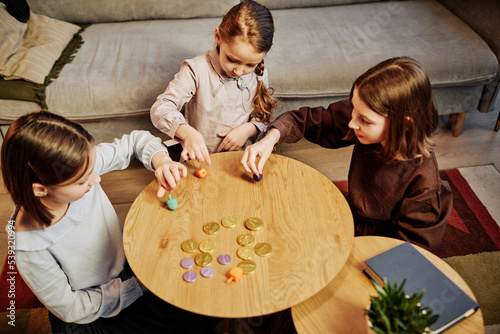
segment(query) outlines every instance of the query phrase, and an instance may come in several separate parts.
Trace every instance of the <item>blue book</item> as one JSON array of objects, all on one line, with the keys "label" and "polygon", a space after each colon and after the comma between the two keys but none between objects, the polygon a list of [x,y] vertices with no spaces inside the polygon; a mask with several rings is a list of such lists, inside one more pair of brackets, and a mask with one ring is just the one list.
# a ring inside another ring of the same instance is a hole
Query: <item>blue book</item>
[{"label": "blue book", "polygon": [[388,250],[365,261],[368,266],[364,271],[367,276],[371,278],[381,286],[383,286],[383,278],[386,278],[389,283],[394,284],[395,281],[399,284],[406,279],[404,289],[407,295],[412,295],[416,290],[423,291],[424,293],[421,303],[424,307],[428,307],[433,310],[433,314],[439,315],[438,320],[430,328],[433,333],[441,333],[473,314],[479,308],[479,304],[476,302],[442,272],[414,247],[408,242],[407,242]]}]

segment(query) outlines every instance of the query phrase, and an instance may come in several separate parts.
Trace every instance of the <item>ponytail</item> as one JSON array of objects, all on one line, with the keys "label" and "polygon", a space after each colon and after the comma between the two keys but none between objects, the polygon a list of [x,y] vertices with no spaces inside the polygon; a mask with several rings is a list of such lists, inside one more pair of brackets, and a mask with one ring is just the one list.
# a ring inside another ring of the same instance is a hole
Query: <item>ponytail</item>
[{"label": "ponytail", "polygon": [[255,72],[257,76],[257,85],[255,93],[253,99],[253,104],[254,108],[251,114],[251,118],[254,118],[256,121],[261,122],[266,124],[270,122],[273,112],[279,104],[279,100],[273,96],[274,89],[270,88],[268,89],[265,84],[263,80],[264,70],[264,60],[262,60],[255,69]]}]

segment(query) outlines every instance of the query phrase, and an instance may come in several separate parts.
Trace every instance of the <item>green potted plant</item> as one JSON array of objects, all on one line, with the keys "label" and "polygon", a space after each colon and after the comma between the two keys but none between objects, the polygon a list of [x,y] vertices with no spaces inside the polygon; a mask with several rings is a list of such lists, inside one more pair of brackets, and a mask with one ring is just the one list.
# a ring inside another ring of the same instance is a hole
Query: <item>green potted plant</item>
[{"label": "green potted plant", "polygon": [[415,291],[412,296],[407,296],[403,288],[405,284],[405,280],[398,286],[397,281],[392,285],[384,278],[384,288],[372,280],[374,286],[378,293],[378,296],[371,296],[371,305],[365,311],[368,317],[369,326],[375,333],[382,334],[394,334],[399,333],[412,334],[431,333],[429,326],[436,322],[439,316],[432,314],[432,310],[427,307],[423,307],[420,303],[424,292]]}]

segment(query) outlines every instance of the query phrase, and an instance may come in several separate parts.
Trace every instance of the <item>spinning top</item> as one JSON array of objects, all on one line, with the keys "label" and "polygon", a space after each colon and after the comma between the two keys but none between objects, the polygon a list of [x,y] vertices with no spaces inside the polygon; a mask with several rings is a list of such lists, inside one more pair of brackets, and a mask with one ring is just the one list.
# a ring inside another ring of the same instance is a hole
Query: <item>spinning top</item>
[{"label": "spinning top", "polygon": [[169,199],[167,201],[167,205],[168,209],[172,210],[172,211],[177,209],[178,205],[178,203],[176,199],[171,197],[171,195],[169,195]]},{"label": "spinning top", "polygon": [[196,176],[200,177],[198,178],[203,178],[207,175],[207,171],[203,168],[199,168],[196,172]]},{"label": "spinning top", "polygon": [[239,267],[235,267],[231,269],[229,273],[229,278],[226,283],[230,283],[232,281],[238,282],[241,277],[242,277],[243,273],[243,269]]},{"label": "spinning top", "polygon": [[260,182],[262,180],[263,176],[263,174],[258,175],[254,174],[253,175],[253,179],[258,182]]}]

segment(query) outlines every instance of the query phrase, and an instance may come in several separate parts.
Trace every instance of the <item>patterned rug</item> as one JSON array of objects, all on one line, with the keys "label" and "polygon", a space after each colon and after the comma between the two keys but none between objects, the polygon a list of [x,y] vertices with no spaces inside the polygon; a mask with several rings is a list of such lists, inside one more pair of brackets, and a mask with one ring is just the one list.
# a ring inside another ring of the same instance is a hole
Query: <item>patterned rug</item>
[{"label": "patterned rug", "polygon": [[[440,171],[441,178],[448,181],[452,187],[454,204],[452,213],[444,235],[442,243],[434,252],[438,256],[445,259],[464,279],[470,286],[482,308],[485,325],[500,324],[500,313],[498,307],[500,300],[500,251],[500,174],[493,165],[481,166]],[[0,295],[0,333],[27,333],[42,334],[51,332],[46,309],[31,292],[17,272],[17,268],[4,265],[1,276]],[[347,182],[335,182],[341,190],[346,188]]]}]

